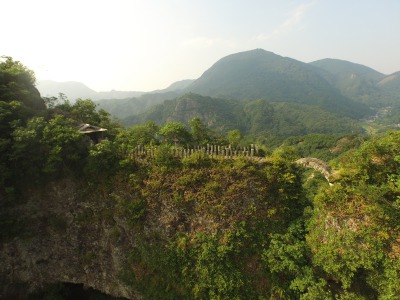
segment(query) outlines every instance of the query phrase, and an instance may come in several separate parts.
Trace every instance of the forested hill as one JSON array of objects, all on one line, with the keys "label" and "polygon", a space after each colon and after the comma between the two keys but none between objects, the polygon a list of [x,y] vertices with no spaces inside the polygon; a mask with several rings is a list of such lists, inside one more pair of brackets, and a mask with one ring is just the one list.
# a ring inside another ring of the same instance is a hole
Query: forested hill
[{"label": "forested hill", "polygon": [[344,95],[352,99],[366,104],[372,106],[386,105],[391,102],[384,99],[382,91],[378,84],[379,81],[383,79],[385,75],[368,67],[350,62],[336,59],[325,59],[309,63],[313,66],[317,67],[316,69],[331,85],[336,87]]},{"label": "forested hill", "polygon": [[378,85],[381,89],[383,91],[386,102],[387,103],[394,105],[400,106],[400,72],[396,72],[392,74],[387,76],[386,76],[378,82]]},{"label": "forested hill", "polygon": [[186,92],[192,92],[207,96],[224,97],[234,99],[265,99],[271,101],[291,102],[317,105],[326,110],[352,117],[362,117],[369,113],[368,108],[362,104],[355,102],[344,96],[311,66],[302,62],[275,54],[261,49],[256,49],[227,56],[219,60],[198,79],[186,88]]},{"label": "forested hill", "polygon": [[385,90],[394,92],[395,93],[400,94],[400,71],[387,76],[386,76],[379,81],[378,84],[381,88]]},{"label": "forested hill", "polygon": [[147,121],[152,120],[160,125],[166,122],[180,122],[188,124],[193,117],[199,117],[209,127],[220,132],[226,132],[233,129],[238,129],[245,134],[251,134],[260,137],[267,137],[280,140],[290,136],[295,136],[313,133],[351,133],[362,132],[362,128],[353,119],[329,112],[317,106],[300,103],[280,102],[270,102],[262,99],[245,101],[239,101],[203,96],[190,93],[173,100],[166,101],[149,109],[142,114],[124,119],[125,125],[143,124]]}]

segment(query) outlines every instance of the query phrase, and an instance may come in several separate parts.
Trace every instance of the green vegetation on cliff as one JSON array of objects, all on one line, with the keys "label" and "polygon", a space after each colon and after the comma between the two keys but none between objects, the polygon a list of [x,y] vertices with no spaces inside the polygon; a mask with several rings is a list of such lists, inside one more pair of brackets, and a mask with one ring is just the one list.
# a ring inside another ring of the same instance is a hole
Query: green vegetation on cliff
[{"label": "green vegetation on cliff", "polygon": [[[229,134],[220,133],[196,116],[190,116],[188,125],[171,121],[158,125],[151,121],[128,129],[113,123],[105,111],[98,111],[90,99],[81,99],[72,105],[67,100],[57,104],[55,99],[45,99],[50,108],[33,109],[17,92],[9,99],[7,85],[3,84],[1,123],[2,167],[0,193],[0,261],[0,294],[15,298],[17,287],[26,287],[25,293],[53,283],[74,282],[98,289],[115,296],[150,299],[396,299],[400,293],[400,155],[400,131],[393,131],[367,138],[352,134],[312,134],[288,138],[281,146],[260,157],[212,157],[203,151],[178,157],[174,153],[188,147],[198,147],[207,144],[226,145],[229,140],[234,146],[243,142],[241,131],[232,126]],[[333,168],[329,179],[332,186],[319,174],[299,166],[295,161],[302,156],[313,156],[329,160]],[[244,105],[245,111],[256,119],[266,115],[278,120],[275,110],[285,103],[272,104],[259,99]],[[108,138],[93,144],[76,129],[81,122],[108,128]],[[11,69],[15,68],[32,79],[32,74],[17,62],[8,61]],[[49,295],[54,292],[54,287],[48,291],[38,291],[37,295]],[[29,88],[35,98],[34,81],[29,80]],[[64,300],[64,289],[56,296]],[[248,129],[258,131],[257,123]],[[25,105],[28,113],[18,110]],[[2,62],[0,70],[9,69]],[[136,153],[138,145],[143,152]]]}]

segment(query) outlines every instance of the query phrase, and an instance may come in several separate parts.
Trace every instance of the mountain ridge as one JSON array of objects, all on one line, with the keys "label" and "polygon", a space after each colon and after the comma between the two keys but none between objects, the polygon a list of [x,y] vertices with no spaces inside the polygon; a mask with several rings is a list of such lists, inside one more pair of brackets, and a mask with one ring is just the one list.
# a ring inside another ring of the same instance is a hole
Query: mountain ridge
[{"label": "mountain ridge", "polygon": [[184,80],[173,83],[167,88],[150,92],[135,92],[136,96],[117,99],[116,93],[124,93],[115,91],[113,97],[106,99],[111,94],[102,94],[101,99],[94,95],[83,98],[93,98],[103,108],[110,112],[113,116],[122,119],[143,113],[152,106],[160,104],[167,100],[171,100],[191,92],[198,94],[219,98],[234,99],[238,101],[248,100],[263,99],[273,102],[289,102],[315,105],[330,112],[358,119],[366,117],[373,113],[368,107],[377,108],[400,102],[400,92],[397,86],[397,73],[386,75],[366,66],[343,60],[330,58],[318,60],[310,63],[305,63],[288,57],[284,57],[262,49],[256,49],[227,55],[216,62],[198,78],[194,80]]},{"label": "mountain ridge", "polygon": [[340,112],[351,117],[361,117],[369,113],[367,107],[344,96],[315,70],[312,66],[294,59],[280,56],[271,52],[260,49],[256,49],[229,55],[220,59],[207,70],[184,91],[191,92],[207,96],[232,98],[239,100],[243,99],[252,100],[260,98],[276,102],[282,101],[318,105],[331,112]]},{"label": "mountain ridge", "polygon": [[43,97],[57,97],[61,93],[63,94],[72,101],[78,98],[91,99],[95,101],[104,100],[110,100],[134,98],[138,98],[146,94],[151,94],[172,92],[182,90],[194,80],[186,79],[174,82],[164,89],[156,90],[148,92],[138,91],[121,91],[117,90],[103,91],[96,91],[90,88],[82,82],[74,81],[69,81],[61,82],[50,80],[39,80],[37,83],[37,88]]}]

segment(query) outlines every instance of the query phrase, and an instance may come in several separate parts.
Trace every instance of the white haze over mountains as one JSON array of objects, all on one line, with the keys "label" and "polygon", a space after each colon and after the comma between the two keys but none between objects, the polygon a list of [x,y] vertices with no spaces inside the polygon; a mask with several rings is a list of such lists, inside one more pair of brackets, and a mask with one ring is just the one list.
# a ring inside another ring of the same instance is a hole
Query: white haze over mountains
[{"label": "white haze over mountains", "polygon": [[173,82],[187,78],[197,78],[210,66],[220,58],[230,54],[252,49],[260,48],[305,62],[315,61],[324,58],[336,58],[363,64],[385,74],[390,74],[400,69],[398,54],[400,50],[400,0],[377,1],[373,0],[357,1],[289,0],[285,1],[269,0],[240,1],[236,0],[211,0],[197,1],[175,0],[117,0],[113,1],[99,0],[36,0],[14,0],[2,2],[0,24],[3,29],[0,44],[0,55],[12,56],[34,70],[39,80],[70,81],[82,82],[97,91],[150,91],[166,87]]},{"label": "white haze over mountains", "polygon": [[48,80],[41,80],[37,82],[37,87],[42,97],[58,97],[60,93],[64,94],[69,100],[73,101],[79,98],[96,100],[105,99],[121,99],[133,97],[137,97],[143,94],[143,92],[131,91],[117,91],[115,90],[99,92],[95,91],[84,84],[84,83],[72,81],[64,82],[59,82]]},{"label": "white haze over mountains", "polygon": [[[74,81],[63,82],[59,82],[48,80],[39,80],[37,83],[37,87],[42,97],[59,97],[60,93],[67,97],[72,102],[79,98],[86,99],[90,99],[95,101],[105,99],[123,99],[139,97],[147,93],[146,92],[138,91],[119,91],[115,90],[98,92],[90,88],[83,83]],[[194,80],[183,80],[172,83],[168,88],[151,91],[150,93],[163,93],[182,90],[188,86]]]}]

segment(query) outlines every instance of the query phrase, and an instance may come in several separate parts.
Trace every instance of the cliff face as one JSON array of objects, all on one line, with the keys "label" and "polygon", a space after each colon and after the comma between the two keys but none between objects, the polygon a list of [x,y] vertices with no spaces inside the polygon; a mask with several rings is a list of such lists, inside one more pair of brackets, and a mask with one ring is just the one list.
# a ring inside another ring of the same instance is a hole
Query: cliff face
[{"label": "cliff face", "polygon": [[265,293],[269,286],[261,283],[268,281],[268,274],[263,271],[262,256],[269,237],[283,230],[299,214],[301,187],[296,167],[279,161],[258,163],[247,160],[227,161],[214,161],[196,156],[159,165],[157,159],[151,166],[144,162],[135,166],[132,174],[117,174],[101,179],[66,179],[56,180],[41,187],[32,188],[23,193],[20,203],[7,208],[7,215],[22,225],[19,231],[2,243],[0,254],[0,298],[22,298],[20,290],[26,294],[36,291],[53,283],[74,283],[98,290],[109,295],[131,299],[147,299],[208,298],[215,294],[228,299],[236,295],[243,297]]},{"label": "cliff face", "polygon": [[119,278],[119,273],[126,261],[126,255],[134,239],[127,231],[125,235],[118,234],[125,231],[126,224],[115,216],[104,216],[102,212],[109,203],[101,195],[85,198],[83,187],[78,182],[66,179],[49,184],[41,190],[31,190],[26,193],[26,203],[13,208],[11,214],[20,219],[24,224],[22,234],[2,244],[0,254],[0,298],[16,298],[16,292],[22,294],[21,288],[28,293],[38,289],[48,284],[60,282],[71,283],[79,283],[85,286],[94,288],[110,295],[132,299],[141,299],[133,290],[122,283]]}]

